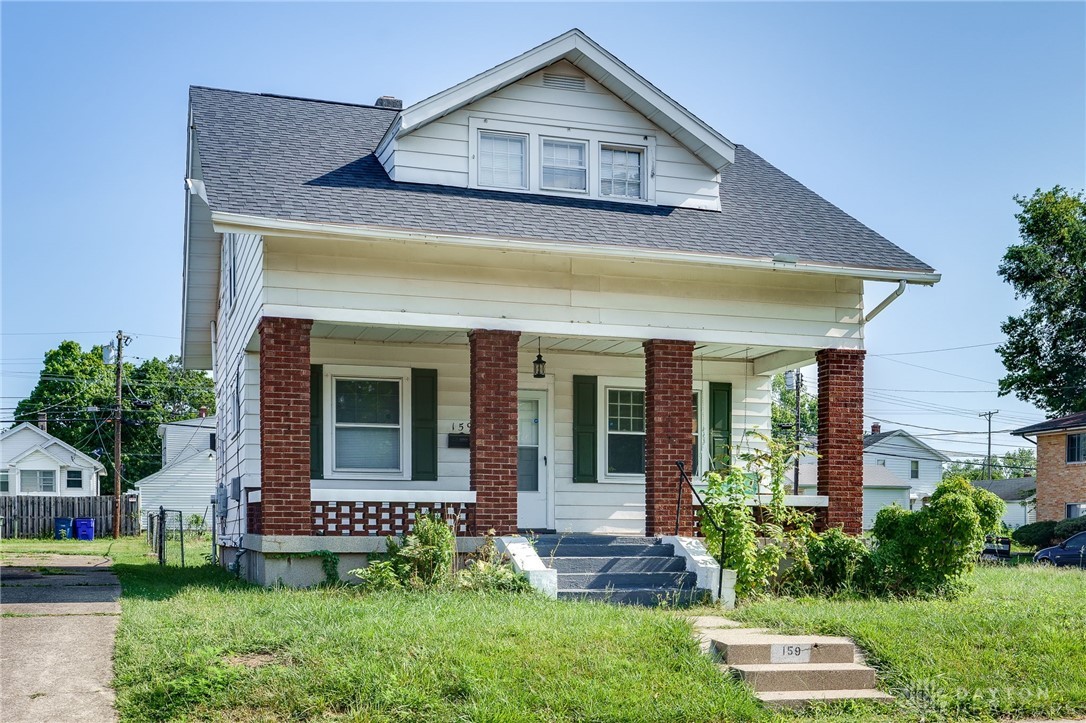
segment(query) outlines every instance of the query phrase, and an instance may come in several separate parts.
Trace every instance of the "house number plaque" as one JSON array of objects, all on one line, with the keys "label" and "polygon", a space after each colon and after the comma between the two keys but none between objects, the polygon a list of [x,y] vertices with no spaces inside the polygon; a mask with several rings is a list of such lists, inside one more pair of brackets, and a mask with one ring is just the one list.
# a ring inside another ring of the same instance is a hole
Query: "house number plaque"
[{"label": "house number plaque", "polygon": [[774,664],[785,663],[791,663],[798,664],[810,662],[812,646],[808,644],[773,644],[771,648],[770,662]]}]

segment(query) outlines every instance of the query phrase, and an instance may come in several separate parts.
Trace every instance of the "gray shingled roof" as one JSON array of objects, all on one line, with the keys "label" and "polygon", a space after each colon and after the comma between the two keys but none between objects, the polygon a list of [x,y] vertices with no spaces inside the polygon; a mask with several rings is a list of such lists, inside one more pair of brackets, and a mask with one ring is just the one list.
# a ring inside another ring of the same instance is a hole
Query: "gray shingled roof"
[{"label": "gray shingled roof", "polygon": [[722,173],[720,188],[722,212],[716,212],[392,182],[372,152],[395,116],[395,111],[374,107],[193,87],[190,100],[208,202],[213,211],[289,220],[384,226],[441,233],[470,234],[767,259],[777,253],[797,254],[800,261],[865,268],[927,273],[933,269],[888,241],[744,147],[737,147],[736,162]]},{"label": "gray shingled roof", "polygon": [[971,482],[974,487],[988,490],[1003,500],[1009,502],[1017,502],[1028,498],[1036,494],[1036,477],[1023,477],[998,480],[979,480]]},{"label": "gray shingled roof", "polygon": [[1067,430],[1086,427],[1086,410],[1062,417],[1049,420],[1017,429],[1012,432],[1013,435],[1028,435],[1046,432]]}]

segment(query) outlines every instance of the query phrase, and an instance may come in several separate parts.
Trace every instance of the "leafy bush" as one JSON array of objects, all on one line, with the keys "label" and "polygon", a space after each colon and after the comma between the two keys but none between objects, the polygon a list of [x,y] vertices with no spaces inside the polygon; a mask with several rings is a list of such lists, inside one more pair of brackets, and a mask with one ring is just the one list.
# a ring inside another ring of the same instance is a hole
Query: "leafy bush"
[{"label": "leafy bush", "polygon": [[816,590],[830,594],[856,588],[869,562],[870,550],[859,538],[848,536],[840,528],[832,528],[824,532],[814,536],[807,545],[807,556],[810,567],[810,584]]},{"label": "leafy bush", "polygon": [[498,551],[492,535],[487,535],[483,544],[470,556],[466,567],[456,573],[455,582],[458,588],[482,591],[509,592],[526,592],[532,589],[526,577],[514,570],[506,555]]},{"label": "leafy bush", "polygon": [[1003,512],[1001,499],[997,505],[985,494],[960,478],[950,478],[939,485],[932,497],[931,504],[917,511],[909,512],[896,507],[883,508],[877,515],[872,534],[877,543],[864,573],[863,585],[871,593],[886,595],[953,595],[964,589],[964,576],[972,569],[983,546],[985,531],[995,528]]},{"label": "leafy bush", "polygon": [[401,589],[402,585],[395,564],[389,560],[375,559],[370,561],[366,567],[351,571],[351,573],[358,576],[361,581],[361,586],[367,590],[374,591]]},{"label": "leafy bush", "polygon": [[1076,518],[1072,518],[1056,523],[1053,532],[1053,537],[1058,540],[1064,540],[1069,538],[1073,535],[1086,530],[1086,516]]},{"label": "leafy bush", "polygon": [[1048,547],[1052,545],[1057,523],[1053,521],[1043,521],[1024,525],[1014,530],[1011,536],[1014,541],[1023,546],[1038,548]]},{"label": "leafy bush", "polygon": [[447,522],[438,515],[416,516],[413,533],[405,537],[402,545],[395,545],[390,553],[400,558],[407,569],[406,574],[409,580],[416,580],[425,586],[445,581],[450,577],[455,550],[455,535]]}]

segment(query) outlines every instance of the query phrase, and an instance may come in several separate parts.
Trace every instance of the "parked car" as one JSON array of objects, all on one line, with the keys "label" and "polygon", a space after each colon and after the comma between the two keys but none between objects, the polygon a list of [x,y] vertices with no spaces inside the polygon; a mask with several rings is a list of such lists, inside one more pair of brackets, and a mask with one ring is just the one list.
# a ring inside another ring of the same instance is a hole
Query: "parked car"
[{"label": "parked car", "polygon": [[1077,566],[1086,570],[1086,531],[1074,535],[1058,545],[1042,549],[1035,554],[1034,563],[1047,564],[1058,566]]}]

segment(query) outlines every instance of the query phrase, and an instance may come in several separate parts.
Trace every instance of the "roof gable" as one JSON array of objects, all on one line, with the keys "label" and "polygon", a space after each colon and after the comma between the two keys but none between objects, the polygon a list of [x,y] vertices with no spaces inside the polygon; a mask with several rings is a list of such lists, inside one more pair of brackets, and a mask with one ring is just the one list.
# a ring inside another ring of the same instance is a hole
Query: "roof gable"
[{"label": "roof gable", "polygon": [[54,447],[58,448],[82,460],[83,466],[93,468],[101,473],[105,471],[104,465],[98,461],[29,422],[25,422],[14,427],[0,432],[0,440],[9,439],[19,434],[33,434],[39,437],[41,441],[10,460],[5,461],[4,464],[13,464],[24,458],[33,452],[40,452],[56,460],[61,464],[70,466],[71,461],[58,457]]},{"label": "roof gable", "polygon": [[[879,446],[886,447],[893,445],[910,444],[914,446],[920,451],[927,452],[930,456],[943,462],[949,462],[950,458],[943,453],[931,447],[904,430],[892,430],[887,432],[865,435],[863,440],[864,452],[870,454],[878,454]],[[885,453],[900,456],[900,448]]]},{"label": "roof gable", "polygon": [[391,141],[409,134],[506,86],[561,60],[567,60],[674,138],[710,167],[720,172],[735,161],[735,145],[722,135],[653,85],[578,29],[574,28],[543,44],[461,83],[402,110],[385,133],[378,146],[378,151]]}]

